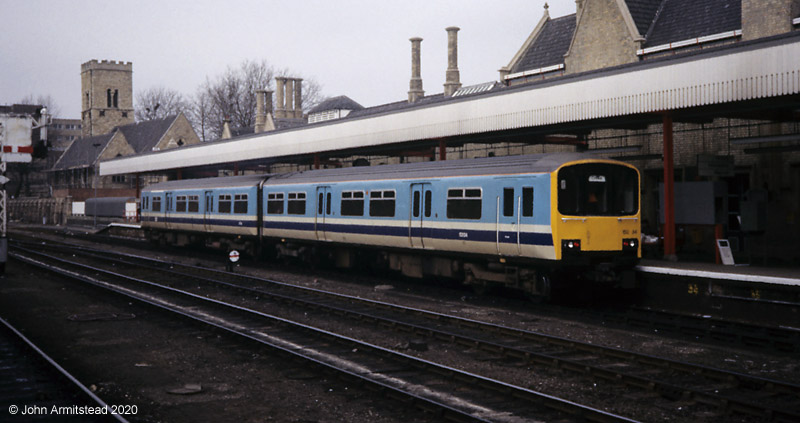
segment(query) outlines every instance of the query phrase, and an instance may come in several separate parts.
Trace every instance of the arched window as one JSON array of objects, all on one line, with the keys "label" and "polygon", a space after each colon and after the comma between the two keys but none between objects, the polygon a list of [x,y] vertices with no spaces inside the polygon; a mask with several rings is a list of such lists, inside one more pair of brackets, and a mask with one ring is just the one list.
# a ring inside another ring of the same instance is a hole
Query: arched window
[{"label": "arched window", "polygon": [[112,107],[112,98],[111,89],[108,89],[107,92],[107,106],[108,108]]},{"label": "arched window", "polygon": [[113,101],[113,106],[114,108],[118,108],[118,90],[114,90]]}]

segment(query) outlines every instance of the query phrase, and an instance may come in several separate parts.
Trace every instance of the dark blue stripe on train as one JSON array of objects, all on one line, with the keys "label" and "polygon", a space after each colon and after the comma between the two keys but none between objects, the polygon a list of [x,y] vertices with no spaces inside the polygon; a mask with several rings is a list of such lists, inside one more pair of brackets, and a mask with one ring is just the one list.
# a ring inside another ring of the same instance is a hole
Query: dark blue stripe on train
[{"label": "dark blue stripe on train", "polygon": [[[267,229],[292,230],[312,232],[316,230],[321,232],[398,237],[409,237],[409,227],[320,223],[315,227],[314,223],[305,222],[265,221],[263,227]],[[485,242],[498,242],[496,231],[453,229],[411,227],[410,237],[423,238]],[[553,246],[552,235],[547,233],[535,233],[521,232],[520,237],[520,244],[527,245]],[[256,221],[243,221],[241,226],[238,221],[215,219],[211,219],[204,223],[216,226],[243,227],[256,227]],[[203,219],[182,218],[168,217],[170,218],[159,217],[158,222],[204,225]],[[503,244],[516,244],[517,232],[501,232],[499,242]],[[141,220],[156,221],[151,216]]]}]

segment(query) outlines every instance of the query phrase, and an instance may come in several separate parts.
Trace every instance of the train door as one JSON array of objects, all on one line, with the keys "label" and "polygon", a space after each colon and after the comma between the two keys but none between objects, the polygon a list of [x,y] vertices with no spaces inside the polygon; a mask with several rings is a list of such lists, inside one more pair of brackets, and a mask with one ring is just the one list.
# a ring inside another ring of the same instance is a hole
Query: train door
[{"label": "train door", "polygon": [[424,242],[424,238],[429,235],[430,227],[425,223],[431,219],[432,209],[432,189],[430,183],[415,183],[411,185],[410,193],[409,230],[409,239],[411,248],[425,248]]},{"label": "train door", "polygon": [[214,210],[213,205],[213,191],[204,191],[204,197],[205,199],[204,204],[203,227],[205,231],[210,232],[213,230],[212,225],[212,218]]},{"label": "train door", "polygon": [[504,187],[501,193],[496,200],[496,232],[497,254],[511,256],[520,254],[520,243],[519,245],[520,233],[521,200],[520,190],[513,187]]},{"label": "train door", "polygon": [[164,217],[165,227],[172,230],[173,226],[170,222],[170,213],[173,206],[173,193],[169,192],[165,193]]},{"label": "train door", "polygon": [[316,191],[317,204],[315,218],[315,232],[317,240],[327,240],[326,227],[326,220],[330,218],[332,214],[332,201],[331,186],[319,186]]}]

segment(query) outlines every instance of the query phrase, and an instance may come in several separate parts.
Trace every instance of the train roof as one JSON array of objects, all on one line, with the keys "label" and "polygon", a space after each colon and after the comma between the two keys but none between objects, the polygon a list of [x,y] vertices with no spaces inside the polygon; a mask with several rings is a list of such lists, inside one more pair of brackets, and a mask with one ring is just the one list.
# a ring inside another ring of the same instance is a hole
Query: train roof
[{"label": "train roof", "polygon": [[182,189],[198,189],[210,187],[221,188],[230,188],[253,187],[257,186],[261,182],[272,175],[267,174],[250,174],[234,176],[191,179],[168,181],[153,184],[141,190],[145,192]]},{"label": "train roof", "polygon": [[589,153],[550,153],[530,155],[493,157],[399,164],[303,171],[271,176],[265,185],[324,182],[339,182],[356,180],[419,179],[464,176],[477,176],[534,173],[549,173],[566,163],[577,160],[596,159],[597,157]]},{"label": "train roof", "polygon": [[549,153],[543,154],[466,159],[386,165],[302,171],[283,174],[257,174],[223,177],[169,181],[151,185],[141,191],[146,192],[181,189],[224,188],[253,187],[266,180],[265,185],[293,184],[298,183],[340,182],[358,180],[380,180],[399,179],[403,180],[465,176],[503,175],[529,173],[551,173],[567,162],[599,158],[590,153]]}]

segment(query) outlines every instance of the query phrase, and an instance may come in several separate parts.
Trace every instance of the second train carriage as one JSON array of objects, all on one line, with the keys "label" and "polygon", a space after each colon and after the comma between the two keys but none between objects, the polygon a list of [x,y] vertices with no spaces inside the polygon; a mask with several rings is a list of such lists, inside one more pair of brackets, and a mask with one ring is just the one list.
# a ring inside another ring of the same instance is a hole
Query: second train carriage
[{"label": "second train carriage", "polygon": [[570,153],[488,158],[309,171],[278,175],[260,175],[167,182],[144,189],[142,199],[143,225],[152,237],[181,245],[189,242],[224,243],[239,248],[271,247],[282,256],[332,257],[339,266],[346,267],[365,260],[417,277],[433,275],[461,278],[476,286],[495,284],[517,287],[536,294],[548,295],[552,276],[563,270],[599,281],[618,282],[621,270],[631,269],[639,255],[639,173],[633,166],[617,161],[597,159],[583,153]]}]

